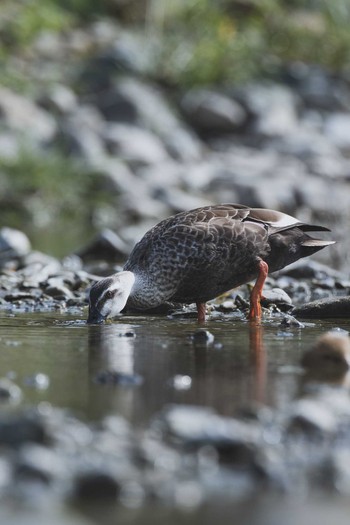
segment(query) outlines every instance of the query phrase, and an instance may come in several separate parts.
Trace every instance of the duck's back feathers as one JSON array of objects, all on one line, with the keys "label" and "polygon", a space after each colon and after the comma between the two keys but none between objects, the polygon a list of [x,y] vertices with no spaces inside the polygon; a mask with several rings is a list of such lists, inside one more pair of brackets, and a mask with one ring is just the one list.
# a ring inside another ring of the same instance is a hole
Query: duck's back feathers
[{"label": "duck's back feathers", "polygon": [[325,227],[307,225],[288,215],[278,211],[252,208],[235,204],[220,204],[180,213],[162,221],[151,229],[134,248],[124,268],[135,273],[136,279],[129,301],[132,306],[143,308],[155,306],[166,300],[172,300],[180,302],[204,302],[215,297],[228,290],[254,279],[257,275],[259,260],[266,261],[272,272],[316,251],[333,242],[311,239],[305,231],[328,231]]}]

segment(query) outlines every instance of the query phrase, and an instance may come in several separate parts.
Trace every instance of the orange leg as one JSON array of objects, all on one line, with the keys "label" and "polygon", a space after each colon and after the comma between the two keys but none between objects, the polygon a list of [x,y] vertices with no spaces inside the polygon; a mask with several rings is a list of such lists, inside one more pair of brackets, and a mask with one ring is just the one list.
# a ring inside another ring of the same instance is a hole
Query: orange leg
[{"label": "orange leg", "polygon": [[197,318],[199,323],[204,323],[206,319],[206,304],[197,302],[196,304],[197,308],[198,317]]},{"label": "orange leg", "polygon": [[251,304],[248,318],[250,320],[261,319],[261,305],[260,303],[262,295],[263,286],[265,281],[268,274],[268,266],[266,262],[260,260],[258,264],[259,272],[256,282],[251,292],[250,301]]}]

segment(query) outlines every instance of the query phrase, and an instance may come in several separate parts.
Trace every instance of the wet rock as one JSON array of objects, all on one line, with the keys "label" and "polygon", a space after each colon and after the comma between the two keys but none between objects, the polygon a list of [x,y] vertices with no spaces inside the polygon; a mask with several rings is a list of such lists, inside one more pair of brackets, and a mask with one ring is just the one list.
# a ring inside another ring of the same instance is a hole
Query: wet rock
[{"label": "wet rock", "polygon": [[201,407],[173,405],[164,411],[157,423],[171,442],[184,446],[186,451],[201,451],[204,447],[209,446],[215,449],[219,463],[232,468],[238,469],[242,468],[258,476],[265,474],[260,460],[257,443],[258,434],[255,425],[243,422],[236,419],[219,416],[209,409]]},{"label": "wet rock", "polygon": [[22,397],[22,393],[21,388],[8,378],[0,378],[0,402],[4,402],[17,403],[21,401]]},{"label": "wet rock", "polygon": [[111,370],[105,370],[97,373],[94,379],[96,383],[103,385],[117,385],[124,386],[128,387],[129,386],[133,387],[142,385],[143,381],[142,375],[134,374],[129,374]]},{"label": "wet rock", "polygon": [[[36,299],[42,296],[42,291],[40,290],[32,290],[27,292],[17,291],[13,290],[15,291],[8,293],[4,293],[3,298],[7,301],[12,303],[19,302],[20,302],[27,299],[31,299],[35,298]],[[30,286],[34,286],[34,284]]]},{"label": "wet rock", "polygon": [[32,251],[22,259],[22,266],[17,273],[18,277],[23,282],[30,282],[33,286],[37,286],[42,283],[46,282],[49,277],[60,272],[62,267],[60,262],[55,258],[38,251]]},{"label": "wet rock", "polygon": [[3,417],[0,421],[0,444],[16,448],[28,442],[42,444],[46,444],[48,440],[47,430],[43,421],[35,412],[28,411],[16,416]]},{"label": "wet rock", "polygon": [[328,470],[328,481],[331,481],[331,488],[336,490],[340,494],[348,496],[350,493],[350,450],[339,449],[341,450],[334,450],[328,459],[328,465],[327,463]]},{"label": "wet rock", "polygon": [[54,451],[42,446],[34,444],[24,444],[15,460],[14,473],[16,481],[29,481],[27,482],[39,481],[45,484],[51,484],[55,479],[55,478],[63,476],[64,469],[62,460]]},{"label": "wet rock", "polygon": [[185,444],[189,446],[201,446],[205,444],[210,444],[216,447],[220,446],[224,447],[240,443],[246,443],[248,447],[256,442],[257,435],[255,425],[250,425],[235,419],[222,417],[216,414],[212,409],[202,407],[173,405],[165,409],[159,420],[160,425],[168,435],[175,439],[179,439]]},{"label": "wet rock", "polygon": [[296,433],[300,432],[315,436],[316,437],[326,437],[336,432],[338,423],[334,413],[317,400],[304,398],[297,401],[289,408],[291,412],[288,425],[289,432]]},{"label": "wet rock", "polygon": [[92,501],[116,501],[120,492],[120,484],[113,474],[97,468],[89,471],[80,473],[75,480],[73,490],[73,498],[88,503]]},{"label": "wet rock", "polygon": [[31,376],[27,376],[25,379],[25,383],[28,387],[29,386],[38,390],[45,390],[49,387],[50,383],[50,379],[49,378],[46,374],[41,373],[37,373]]},{"label": "wet rock", "polygon": [[273,288],[269,290],[264,290],[262,299],[261,304],[266,307],[272,304],[278,306],[281,310],[286,311],[290,310],[292,307],[292,299],[283,289],[279,288]]},{"label": "wet rock", "polygon": [[62,278],[57,277],[48,279],[44,289],[45,294],[49,296],[57,299],[66,301],[73,298],[73,294],[69,288],[65,285]]},{"label": "wet rock", "polygon": [[78,250],[77,254],[83,261],[92,260],[98,260],[113,261],[126,260],[130,250],[126,244],[116,233],[109,229],[104,229],[86,246]]},{"label": "wet rock", "polygon": [[211,134],[217,134],[231,132],[235,131],[245,123],[247,117],[245,109],[237,102],[223,94],[206,89],[193,89],[187,93],[181,101],[181,105],[185,115],[190,123],[198,130],[202,132],[208,132]]},{"label": "wet rock", "polygon": [[215,339],[213,334],[207,330],[203,329],[198,329],[191,335],[191,339],[194,345],[197,346],[201,346],[201,345],[205,346],[213,344],[214,340]]},{"label": "wet rock", "polygon": [[285,328],[303,328],[306,326],[301,322],[296,319],[296,318],[291,315],[285,315],[282,320],[280,324],[280,327]]},{"label": "wet rock", "polygon": [[338,298],[321,299],[295,307],[291,312],[294,316],[302,318],[316,318],[320,319],[335,318],[348,318],[350,315],[350,297],[342,297]]},{"label": "wet rock", "polygon": [[5,227],[0,228],[0,265],[2,265],[8,261],[20,258],[30,253],[31,247],[30,242],[28,238],[24,233],[19,230],[11,228]]},{"label": "wet rock", "polygon": [[350,341],[349,336],[341,333],[331,331],[319,337],[311,349],[305,352],[302,358],[301,363],[311,377],[320,380],[327,380],[340,378],[347,373],[350,367]]},{"label": "wet rock", "polygon": [[190,389],[192,385],[192,379],[190,376],[186,375],[177,374],[174,376],[167,382],[169,386],[179,391],[185,391]]}]

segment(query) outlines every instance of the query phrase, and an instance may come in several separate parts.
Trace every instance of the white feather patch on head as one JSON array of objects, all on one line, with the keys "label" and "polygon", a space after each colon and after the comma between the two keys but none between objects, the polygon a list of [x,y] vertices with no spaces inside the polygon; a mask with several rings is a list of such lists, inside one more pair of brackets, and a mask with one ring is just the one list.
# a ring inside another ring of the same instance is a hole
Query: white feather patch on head
[{"label": "white feather patch on head", "polygon": [[107,299],[102,309],[102,314],[108,316],[112,317],[118,314],[125,306],[135,281],[135,277],[133,273],[129,271],[123,271],[113,276],[113,281],[109,287],[104,291],[104,295],[109,292],[115,292],[114,297]]}]

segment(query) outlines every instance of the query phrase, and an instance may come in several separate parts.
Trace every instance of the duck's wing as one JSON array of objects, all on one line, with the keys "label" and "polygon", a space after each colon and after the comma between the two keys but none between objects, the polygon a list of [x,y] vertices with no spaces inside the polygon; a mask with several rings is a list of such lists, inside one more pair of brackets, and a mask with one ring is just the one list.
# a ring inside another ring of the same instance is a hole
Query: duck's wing
[{"label": "duck's wing", "polygon": [[301,222],[294,217],[282,212],[270,209],[254,208],[249,209],[249,214],[246,220],[257,221],[265,224],[274,231],[278,231],[280,232],[284,230],[289,229],[296,227],[300,228],[303,232],[310,231],[330,231],[330,229],[326,227],[318,225],[314,225]]}]

